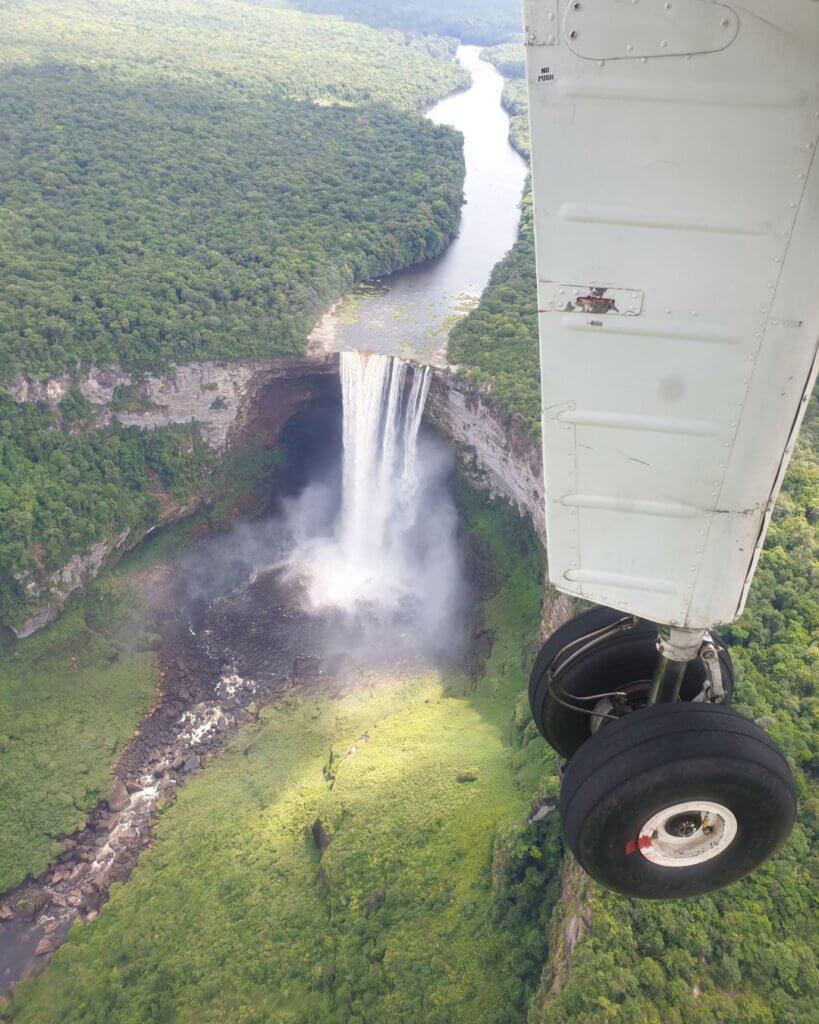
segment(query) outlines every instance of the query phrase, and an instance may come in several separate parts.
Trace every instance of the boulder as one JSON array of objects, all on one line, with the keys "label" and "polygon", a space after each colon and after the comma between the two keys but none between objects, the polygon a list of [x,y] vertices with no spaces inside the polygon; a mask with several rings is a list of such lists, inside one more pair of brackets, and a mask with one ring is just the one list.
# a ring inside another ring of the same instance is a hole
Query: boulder
[{"label": "boulder", "polygon": [[17,901],[16,906],[16,911],[19,917],[25,921],[33,921],[44,907],[48,904],[48,896],[40,890],[30,890]]},{"label": "boulder", "polygon": [[38,956],[50,955],[56,950],[59,944],[59,938],[55,935],[49,935],[40,940],[34,951],[35,955]]},{"label": "boulder", "polygon": [[107,805],[112,812],[121,812],[129,805],[130,799],[129,795],[125,786],[120,780],[117,780],[107,801]]}]

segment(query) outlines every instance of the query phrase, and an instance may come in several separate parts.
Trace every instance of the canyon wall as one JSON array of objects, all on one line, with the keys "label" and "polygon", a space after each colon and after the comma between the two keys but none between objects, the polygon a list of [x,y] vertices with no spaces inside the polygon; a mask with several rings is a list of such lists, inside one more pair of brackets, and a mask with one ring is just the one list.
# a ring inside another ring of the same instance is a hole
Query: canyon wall
[{"label": "canyon wall", "polygon": [[96,425],[103,428],[115,420],[124,425],[150,430],[179,423],[197,422],[207,443],[217,451],[225,449],[234,426],[240,426],[261,395],[277,382],[281,385],[277,397],[283,407],[288,405],[287,386],[309,384],[318,377],[335,372],[335,357],[330,355],[320,358],[259,359],[230,362],[209,361],[175,366],[163,374],[132,375],[116,367],[105,369],[93,368],[77,381],[65,375],[42,382],[21,376],[3,387],[16,402],[44,401],[54,411],[73,386],[97,409]]},{"label": "canyon wall", "polygon": [[[335,356],[307,359],[251,360],[227,363],[210,361],[174,367],[166,373],[135,377],[116,368],[104,369],[93,368],[77,381],[65,376],[43,382],[20,377],[5,387],[16,402],[44,402],[57,413],[60,402],[73,386],[96,408],[96,427],[106,427],[113,421],[148,431],[178,423],[198,422],[204,440],[217,452],[246,443],[251,433],[270,445],[275,444],[282,427],[293,414],[311,402],[332,399],[337,389],[337,368]],[[105,565],[112,563],[142,540],[148,531],[125,531],[90,546],[53,573],[26,571],[16,575],[17,586],[29,607],[29,615],[11,627],[17,638],[26,638],[56,619],[70,594],[91,582]],[[197,494],[186,505],[164,500],[158,519],[151,529],[176,521],[198,510],[207,496]]]},{"label": "canyon wall", "polygon": [[523,418],[500,407],[488,394],[450,370],[436,369],[428,398],[426,416],[429,422],[453,443],[464,471],[473,484],[513,503],[521,514],[530,518],[538,535],[545,546],[545,515],[543,474],[541,454],[529,435]]},{"label": "canyon wall", "polygon": [[[97,410],[96,422],[101,428],[115,421],[147,431],[178,423],[198,422],[204,439],[217,452],[254,442],[275,445],[282,427],[295,413],[313,403],[338,401],[338,358],[332,354],[321,357],[196,363],[174,367],[166,373],[135,377],[117,368],[93,369],[76,382],[65,376],[45,382],[19,378],[6,387],[16,402],[43,401],[55,410],[71,387],[76,387]],[[545,545],[543,478],[540,452],[529,437],[523,419],[502,409],[486,394],[448,369],[435,369],[425,418],[453,443],[464,471],[475,486],[507,499],[531,520]],[[73,556],[65,566],[50,574],[23,573],[16,582],[32,607],[29,616],[13,628],[18,637],[27,637],[56,618],[70,594],[89,583],[104,566],[117,559],[145,536],[145,531],[126,531]],[[155,528],[193,513],[206,498],[199,495],[185,506],[165,502]]]}]

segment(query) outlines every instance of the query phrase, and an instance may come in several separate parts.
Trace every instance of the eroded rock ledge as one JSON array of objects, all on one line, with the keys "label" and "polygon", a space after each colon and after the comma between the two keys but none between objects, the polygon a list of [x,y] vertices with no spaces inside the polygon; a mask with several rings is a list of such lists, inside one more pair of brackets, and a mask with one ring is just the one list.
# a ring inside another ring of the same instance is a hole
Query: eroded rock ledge
[{"label": "eroded rock ledge", "polygon": [[[273,445],[287,419],[306,405],[325,396],[337,387],[337,360],[331,355],[322,357],[194,363],[175,367],[167,373],[136,378],[116,367],[106,369],[92,368],[84,377],[74,381],[67,375],[44,382],[21,377],[5,388],[17,403],[43,401],[55,410],[71,387],[76,387],[97,410],[96,426],[102,428],[114,421],[148,431],[174,424],[197,422],[205,440],[216,453],[246,442],[251,434]],[[56,619],[70,594],[90,583],[104,567],[117,560],[142,540],[148,531],[124,531],[71,557],[67,564],[43,579],[31,571],[17,575],[19,590],[35,609],[25,620],[11,626],[17,638],[26,638]],[[206,496],[197,494],[186,505],[167,503],[152,529],[186,517],[199,509]],[[127,387],[130,411],[120,410],[117,395]]]},{"label": "eroded rock ledge", "polygon": [[504,409],[485,392],[448,369],[436,369],[430,390],[426,415],[429,421],[453,443],[468,478],[477,487],[504,498],[516,506],[519,512],[531,520],[541,542],[545,545],[544,487],[541,454],[529,436],[523,418]]}]

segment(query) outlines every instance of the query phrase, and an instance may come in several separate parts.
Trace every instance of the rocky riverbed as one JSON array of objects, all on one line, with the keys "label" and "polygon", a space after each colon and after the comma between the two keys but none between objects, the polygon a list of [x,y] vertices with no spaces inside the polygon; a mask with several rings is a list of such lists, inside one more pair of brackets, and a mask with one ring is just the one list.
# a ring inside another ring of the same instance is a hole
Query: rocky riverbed
[{"label": "rocky riverbed", "polygon": [[[159,810],[174,800],[178,787],[221,749],[227,735],[239,725],[253,720],[261,706],[276,701],[298,684],[301,693],[315,692],[327,679],[318,658],[304,653],[316,624],[301,613],[296,586],[276,586],[281,574],[267,574],[211,601],[184,602],[184,581],[167,565],[142,577],[143,589],[153,605],[164,643],[158,656],[160,688],[156,704],[140,725],[114,768],[114,785],[106,801],[91,809],[83,828],[62,840],[63,852],[46,872],[0,897],[0,988],[7,991],[14,982],[43,969],[74,921],[96,918],[112,883],[125,881],[151,839]],[[239,676],[234,663],[235,640],[255,635],[255,679]]]}]

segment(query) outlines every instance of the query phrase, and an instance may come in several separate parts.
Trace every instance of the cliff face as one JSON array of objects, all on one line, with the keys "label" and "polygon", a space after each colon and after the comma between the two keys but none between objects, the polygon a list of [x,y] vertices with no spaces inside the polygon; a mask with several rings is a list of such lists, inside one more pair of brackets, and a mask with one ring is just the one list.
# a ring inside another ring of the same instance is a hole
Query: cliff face
[{"label": "cliff face", "polygon": [[[93,369],[77,382],[66,377],[40,382],[20,378],[6,388],[18,402],[44,401],[54,409],[73,385],[96,407],[99,427],[114,421],[149,431],[175,423],[198,422],[204,438],[215,451],[260,441],[269,446],[275,443],[283,426],[294,414],[314,402],[338,401],[339,382],[336,356],[318,357],[224,363],[208,362],[177,366],[167,373],[136,378],[118,369]],[[451,440],[472,483],[510,501],[533,522],[538,535],[545,542],[542,460],[520,417],[509,414],[477,388],[449,370],[435,370],[427,408],[427,420]],[[141,541],[144,532],[125,532],[92,546],[45,579],[28,574],[17,580],[35,609],[28,619],[14,628],[19,637],[28,636],[56,618],[69,594],[91,581],[104,566]],[[186,507],[164,506],[157,526],[194,512],[201,502],[194,498]],[[121,399],[126,388],[127,403]]]},{"label": "cliff face", "polygon": [[522,514],[530,517],[538,536],[546,546],[543,473],[541,454],[530,438],[522,417],[509,413],[496,404],[491,397],[450,370],[436,370],[430,389],[426,415],[428,420],[453,442],[464,469],[474,484],[512,502]]},{"label": "cliff face", "polygon": [[[249,360],[229,363],[212,361],[176,366],[165,374],[136,377],[115,367],[107,369],[93,368],[76,382],[66,375],[43,382],[21,377],[5,387],[16,402],[44,401],[54,410],[74,385],[89,402],[97,408],[97,425],[103,427],[115,420],[125,425],[150,430],[178,423],[198,422],[207,443],[218,452],[225,448],[235,425],[242,422],[261,394],[277,382],[284,384],[276,397],[285,405],[286,385],[313,380],[336,371],[332,355],[319,359]],[[120,408],[114,400],[117,389],[128,389],[127,408]]]},{"label": "cliff face", "polygon": [[[125,425],[151,430],[177,423],[197,422],[207,443],[219,453],[232,443],[244,443],[252,433],[261,436],[266,444],[274,444],[283,425],[300,408],[335,391],[338,373],[333,356],[317,359],[255,360],[232,363],[208,362],[180,366],[163,375],[149,375],[139,380],[117,368],[103,370],[94,368],[77,382],[66,376],[42,382],[20,377],[5,388],[17,402],[43,401],[55,410],[71,387],[76,387],[97,410],[96,425],[103,428],[115,420]],[[145,537],[145,531],[134,532],[126,530],[71,557],[66,565],[47,576],[28,571],[17,575],[17,583],[34,610],[28,618],[12,627],[17,638],[26,638],[56,619],[69,595],[93,580],[104,565],[114,561]],[[191,514],[202,504],[202,496],[194,496],[188,504],[164,503],[155,528]],[[120,409],[114,394],[127,387],[129,412]]]}]

